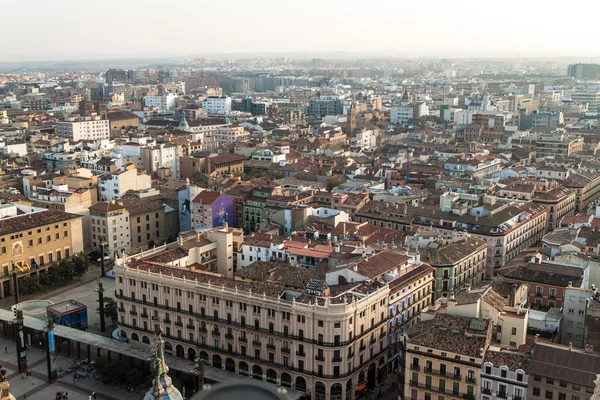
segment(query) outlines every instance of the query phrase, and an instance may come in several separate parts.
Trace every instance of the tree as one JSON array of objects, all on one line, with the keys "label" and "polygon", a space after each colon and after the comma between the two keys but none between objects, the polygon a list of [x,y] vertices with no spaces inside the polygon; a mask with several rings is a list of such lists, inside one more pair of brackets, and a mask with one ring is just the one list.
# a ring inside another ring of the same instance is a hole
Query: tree
[{"label": "tree", "polygon": [[327,179],[327,191],[330,192],[336,187],[341,185],[343,183],[340,177],[334,176],[333,176]]},{"label": "tree", "polygon": [[85,253],[81,252],[79,253],[74,255],[70,260],[73,266],[74,273],[78,276],[81,276],[85,274],[88,270],[89,264],[89,260]]},{"label": "tree", "polygon": [[[109,297],[105,297],[104,300],[104,317],[111,320],[113,325],[114,325],[118,322],[117,302],[113,299]],[[97,307],[96,311],[99,315],[100,311],[100,307]]]}]

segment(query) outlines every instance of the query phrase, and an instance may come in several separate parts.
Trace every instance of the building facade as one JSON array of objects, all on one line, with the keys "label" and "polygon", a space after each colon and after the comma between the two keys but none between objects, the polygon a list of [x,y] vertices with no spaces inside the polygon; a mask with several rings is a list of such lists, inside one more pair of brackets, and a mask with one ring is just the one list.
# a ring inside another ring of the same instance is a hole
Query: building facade
[{"label": "building facade", "polygon": [[72,117],[68,118],[63,121],[58,121],[56,125],[56,135],[60,137],[67,138],[73,141],[86,140],[108,140],[110,137],[110,124],[108,120],[104,120],[95,114],[91,116],[83,117]]},{"label": "building facade", "polygon": [[528,354],[513,352],[497,348],[488,350],[485,355],[483,367],[481,371],[481,400],[497,400],[501,399],[518,400],[525,400],[527,395],[528,379],[529,377],[527,372],[530,364],[530,355]]},{"label": "building facade", "polygon": [[112,258],[116,259],[130,253],[131,247],[131,233],[130,228],[129,213],[122,203],[100,201],[89,208],[91,224],[90,224],[92,243],[92,248],[97,251],[101,251],[100,245],[104,242],[104,252]]},{"label": "building facade", "polygon": [[117,300],[119,304],[119,328],[130,340],[149,344],[152,333],[159,325],[164,332],[166,353],[179,357],[193,359],[198,355],[213,367],[305,392],[314,399],[323,400],[353,399],[368,387],[375,388],[378,377],[378,366],[384,364],[387,351],[385,328],[388,320],[386,304],[390,289],[386,286],[376,287],[368,283],[360,283],[349,289],[338,290],[314,279],[306,288],[288,289],[282,282],[266,285],[260,281],[228,279],[187,268],[176,267],[180,261],[169,258],[169,265],[130,259],[126,264],[117,265]]},{"label": "building facade", "polygon": [[55,210],[38,209],[29,207],[22,209],[18,206],[10,204],[2,204],[0,208],[1,217],[0,222],[0,299],[15,292],[12,280],[12,271],[23,272],[30,274],[38,274],[52,265],[55,261],[59,261],[72,255],[84,251],[82,223],[82,216]]}]

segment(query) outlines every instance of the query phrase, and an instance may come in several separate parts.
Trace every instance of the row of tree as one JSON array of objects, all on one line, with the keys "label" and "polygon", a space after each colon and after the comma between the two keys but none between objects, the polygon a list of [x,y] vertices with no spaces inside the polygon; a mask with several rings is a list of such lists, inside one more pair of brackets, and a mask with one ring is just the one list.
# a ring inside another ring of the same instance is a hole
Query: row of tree
[{"label": "row of tree", "polygon": [[36,293],[45,290],[49,288],[62,286],[70,283],[76,279],[81,277],[88,271],[89,263],[88,257],[83,253],[79,253],[67,258],[63,259],[55,263],[46,270],[34,275],[30,274],[19,278],[19,291],[21,295],[27,295]]}]

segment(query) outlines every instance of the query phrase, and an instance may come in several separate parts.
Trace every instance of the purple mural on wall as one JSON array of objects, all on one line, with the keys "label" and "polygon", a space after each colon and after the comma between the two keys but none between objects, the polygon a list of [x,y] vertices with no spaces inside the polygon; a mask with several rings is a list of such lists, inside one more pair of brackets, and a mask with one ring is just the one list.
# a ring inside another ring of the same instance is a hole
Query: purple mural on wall
[{"label": "purple mural on wall", "polygon": [[220,227],[224,225],[224,222],[227,222],[229,227],[234,227],[234,200],[226,194],[223,194],[217,198],[212,205],[212,219],[213,227]]}]

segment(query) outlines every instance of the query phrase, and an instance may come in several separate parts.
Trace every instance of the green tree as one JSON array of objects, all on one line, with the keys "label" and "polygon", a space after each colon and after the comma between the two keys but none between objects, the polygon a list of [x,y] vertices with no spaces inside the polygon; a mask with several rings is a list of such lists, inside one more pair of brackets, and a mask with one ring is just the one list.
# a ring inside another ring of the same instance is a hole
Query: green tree
[{"label": "green tree", "polygon": [[336,187],[341,185],[343,183],[340,177],[334,176],[333,176],[327,179],[327,191],[330,192]]},{"label": "green tree", "polygon": [[[116,324],[118,319],[117,302],[113,299],[109,297],[105,297],[104,300],[104,317],[107,319],[111,320],[112,324]],[[100,307],[97,307],[96,311],[99,315],[100,313]]]},{"label": "green tree", "polygon": [[79,253],[74,255],[70,260],[73,266],[74,273],[78,276],[81,276],[85,274],[88,270],[89,264],[89,260],[85,253],[81,252]]}]

